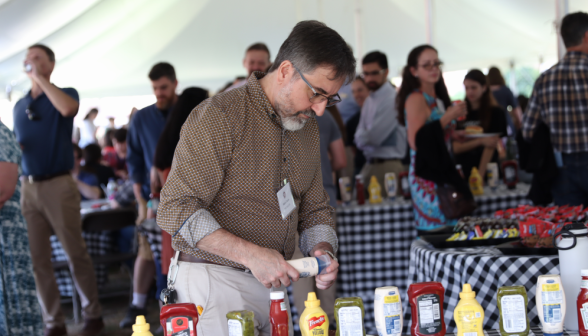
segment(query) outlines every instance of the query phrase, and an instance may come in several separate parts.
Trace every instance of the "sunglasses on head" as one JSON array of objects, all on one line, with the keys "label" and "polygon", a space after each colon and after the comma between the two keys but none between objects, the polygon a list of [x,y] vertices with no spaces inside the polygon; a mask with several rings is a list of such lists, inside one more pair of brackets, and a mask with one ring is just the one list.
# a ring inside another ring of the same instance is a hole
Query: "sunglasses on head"
[{"label": "sunglasses on head", "polygon": [[41,118],[34,110],[31,106],[32,105],[28,105],[25,111],[27,115],[29,120],[33,121],[37,121],[41,119]]}]

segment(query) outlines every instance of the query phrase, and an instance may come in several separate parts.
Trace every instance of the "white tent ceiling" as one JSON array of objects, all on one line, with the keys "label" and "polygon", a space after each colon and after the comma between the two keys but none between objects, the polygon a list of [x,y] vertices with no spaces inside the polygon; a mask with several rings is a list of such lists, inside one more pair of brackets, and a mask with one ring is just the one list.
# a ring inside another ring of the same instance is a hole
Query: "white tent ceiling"
[{"label": "white tent ceiling", "polygon": [[[0,0],[0,87],[13,83],[18,90],[24,90],[30,85],[22,72],[22,62],[27,46],[39,42],[46,44],[56,52],[57,64],[52,81],[58,85],[76,87],[83,97],[94,97],[150,94],[147,73],[153,63],[167,61],[175,66],[181,86],[198,85],[215,90],[231,79],[245,72],[241,65],[244,51],[248,45],[259,41],[266,42],[274,56],[296,22],[307,19],[319,19],[337,31],[356,49],[365,52],[377,49],[386,52],[393,75],[402,67],[411,48],[426,41],[426,0]],[[485,68],[493,64],[505,68],[511,63],[539,66],[540,60],[553,63],[557,57],[555,0],[431,0],[433,7],[433,43],[438,49],[448,71],[476,67]],[[588,10],[588,0],[569,0],[569,11]],[[356,8],[360,8],[359,35],[356,35]]]}]

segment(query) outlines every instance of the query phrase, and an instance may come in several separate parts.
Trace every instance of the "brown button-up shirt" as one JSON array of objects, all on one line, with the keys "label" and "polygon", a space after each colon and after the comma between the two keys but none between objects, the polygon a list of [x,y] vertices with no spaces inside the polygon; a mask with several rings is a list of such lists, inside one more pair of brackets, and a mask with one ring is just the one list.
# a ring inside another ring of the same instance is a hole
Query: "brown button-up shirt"
[{"label": "brown button-up shirt", "polygon": [[[232,261],[196,248],[199,240],[218,229],[222,228],[241,238],[260,246],[278,251],[288,260],[292,257],[295,247],[295,234],[297,230],[300,235],[300,246],[303,253],[308,254],[317,243],[328,242],[337,250],[337,240],[334,228],[334,211],[328,201],[328,196],[323,187],[320,164],[319,133],[316,120],[311,118],[301,130],[293,132],[284,129],[278,116],[271,105],[258,80],[264,76],[260,73],[254,73],[249,77],[247,85],[212,97],[195,108],[183,126],[170,174],[161,194],[161,202],[158,209],[157,220],[160,227],[172,235],[174,249],[220,264],[241,268],[246,267]],[[286,219],[282,218],[276,194],[285,180],[289,181],[297,208]]]}]

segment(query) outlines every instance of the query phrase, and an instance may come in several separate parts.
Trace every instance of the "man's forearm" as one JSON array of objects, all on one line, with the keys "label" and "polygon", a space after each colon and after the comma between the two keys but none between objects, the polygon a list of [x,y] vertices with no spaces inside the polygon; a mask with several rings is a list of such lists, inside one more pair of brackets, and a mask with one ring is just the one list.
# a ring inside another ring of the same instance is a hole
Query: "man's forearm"
[{"label": "man's forearm", "polygon": [[138,203],[143,204],[141,203],[146,203],[146,201],[143,197],[142,194],[142,184],[138,183],[134,183],[133,186],[133,192]]},{"label": "man's forearm", "polygon": [[241,264],[247,266],[248,262],[251,258],[255,250],[261,248],[254,244],[236,236],[224,229],[219,229],[199,240],[196,246],[199,249],[220,256],[224,258]]},{"label": "man's forearm", "polygon": [[78,112],[79,107],[79,103],[74,99],[52,84],[46,79],[42,77],[36,79],[36,81],[47,96],[50,101],[59,112],[65,117],[74,117]]}]

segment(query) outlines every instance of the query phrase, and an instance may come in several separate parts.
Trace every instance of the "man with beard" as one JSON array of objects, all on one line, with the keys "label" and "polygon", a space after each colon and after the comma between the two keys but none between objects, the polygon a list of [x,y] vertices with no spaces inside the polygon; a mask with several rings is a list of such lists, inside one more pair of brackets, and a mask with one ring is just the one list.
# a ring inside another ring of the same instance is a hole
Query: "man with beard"
[{"label": "man with beard", "polygon": [[[303,21],[298,23],[280,49],[275,62],[267,75],[256,71],[250,76],[246,86],[216,95],[198,106],[184,124],[169,177],[162,191],[157,219],[160,227],[172,235],[174,249],[178,252],[179,268],[175,282],[179,302],[193,302],[204,308],[197,327],[198,335],[228,335],[226,312],[245,309],[254,311],[256,334],[270,335],[268,299],[272,290],[285,292],[286,287],[301,276],[287,261],[294,254],[296,232],[300,235],[300,249],[305,256],[329,255],[333,259],[325,274],[315,277],[317,288],[328,289],[336,279],[339,264],[333,256],[337,249],[334,214],[322,182],[319,131],[314,115],[322,116],[326,107],[341,101],[337,93],[341,86],[355,77],[355,62],[352,52],[338,33],[318,21]],[[286,294],[285,307],[290,311]]]},{"label": "man with beard", "polygon": [[357,146],[364,154],[367,161],[360,173],[366,186],[367,186],[372,175],[376,177],[381,186],[384,186],[384,177],[386,173],[393,172],[397,175],[405,170],[401,161],[405,156],[407,148],[407,135],[405,127],[398,122],[398,113],[405,113],[401,111],[396,111],[395,104],[396,91],[388,79],[388,64],[386,55],[376,50],[366,55],[362,61],[362,76],[371,93],[364,103],[362,108],[360,120],[355,135],[355,142]]},{"label": "man with beard", "polygon": [[[177,100],[176,89],[178,84],[173,66],[168,63],[159,63],[154,65],[148,75],[156,98],[156,103],[146,107],[136,112],[131,121],[127,136],[127,165],[130,178],[134,182],[133,189],[139,208],[138,225],[146,218],[147,203],[151,191],[150,186],[150,174],[157,144],[161,133],[165,127],[168,114]],[[148,241],[143,235],[139,235],[139,249],[134,269],[133,300],[125,318],[120,322],[120,328],[130,328],[135,322],[136,315],[146,315],[147,294],[155,275],[158,275],[157,282],[158,293],[165,285],[165,278],[161,276],[160,261],[154,259]]]}]

